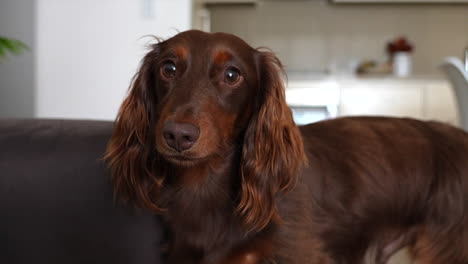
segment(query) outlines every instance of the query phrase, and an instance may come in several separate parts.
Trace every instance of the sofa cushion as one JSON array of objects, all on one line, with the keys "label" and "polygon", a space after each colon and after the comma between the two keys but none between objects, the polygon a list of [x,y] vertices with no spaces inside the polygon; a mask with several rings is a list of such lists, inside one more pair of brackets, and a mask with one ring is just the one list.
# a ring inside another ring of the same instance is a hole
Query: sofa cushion
[{"label": "sofa cushion", "polygon": [[123,263],[151,264],[160,263],[158,250],[162,231],[159,219],[151,213],[128,206],[118,205],[114,201],[109,176],[102,158],[108,140],[112,131],[112,123],[100,121],[46,120],[0,120],[0,263],[58,263],[110,263],[114,264]]}]

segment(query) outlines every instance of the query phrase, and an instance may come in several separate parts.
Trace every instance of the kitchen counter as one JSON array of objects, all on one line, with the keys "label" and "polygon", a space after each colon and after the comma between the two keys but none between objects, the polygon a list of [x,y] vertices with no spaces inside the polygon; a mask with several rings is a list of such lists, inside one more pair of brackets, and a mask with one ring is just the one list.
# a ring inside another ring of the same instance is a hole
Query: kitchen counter
[{"label": "kitchen counter", "polygon": [[289,106],[294,109],[317,108],[325,109],[328,117],[333,117],[351,115],[376,115],[405,116],[423,119],[434,119],[452,123],[457,123],[457,117],[454,96],[448,81],[442,75],[415,75],[405,78],[400,78],[389,75],[372,75],[366,76],[344,75],[329,75],[321,73],[302,73],[294,72],[289,74],[286,83],[286,99]]},{"label": "kitchen counter", "polygon": [[371,75],[338,75],[328,74],[321,72],[287,72],[287,81],[295,83],[311,82],[334,81],[342,82],[353,81],[377,81],[381,82],[385,81],[396,82],[410,82],[445,81],[445,77],[441,75],[418,74],[407,77],[398,77],[391,75],[379,75],[375,74]]}]

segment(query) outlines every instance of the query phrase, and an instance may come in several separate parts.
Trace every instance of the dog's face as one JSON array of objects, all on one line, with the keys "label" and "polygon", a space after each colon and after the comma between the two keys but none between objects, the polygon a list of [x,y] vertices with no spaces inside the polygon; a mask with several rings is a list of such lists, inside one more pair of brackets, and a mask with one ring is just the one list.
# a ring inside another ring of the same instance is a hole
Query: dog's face
[{"label": "dog's face", "polygon": [[241,131],[246,129],[249,118],[255,106],[255,98],[257,94],[258,78],[256,56],[257,51],[235,36],[222,33],[211,34],[198,31],[187,31],[156,45],[157,55],[152,62],[155,76],[154,97],[158,102],[156,111],[159,115],[156,121],[155,135],[156,149],[167,161],[180,165],[192,165],[217,155],[226,155],[225,151],[228,146],[235,143]]},{"label": "dog's face", "polygon": [[240,181],[240,197],[236,211],[243,217],[248,229],[263,229],[276,214],[275,198],[278,193],[285,192],[294,186],[299,168],[306,162],[300,133],[293,121],[290,109],[286,105],[282,77],[282,65],[273,53],[254,49],[239,38],[229,34],[219,33],[206,33],[199,31],[186,31],[155,45],[145,57],[127,96],[121,107],[105,157],[112,170],[114,188],[122,198],[132,200],[145,207],[160,211],[157,199],[168,173],[177,174],[178,168],[193,168],[202,163],[200,177],[207,176],[202,168],[209,168],[211,173],[227,175]]}]

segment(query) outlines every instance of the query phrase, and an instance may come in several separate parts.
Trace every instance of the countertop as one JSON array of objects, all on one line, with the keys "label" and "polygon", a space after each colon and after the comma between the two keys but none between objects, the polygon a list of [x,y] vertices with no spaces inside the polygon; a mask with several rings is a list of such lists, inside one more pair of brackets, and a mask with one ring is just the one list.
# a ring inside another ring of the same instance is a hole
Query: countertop
[{"label": "countertop", "polygon": [[286,83],[288,84],[312,83],[331,82],[397,82],[423,82],[444,81],[446,80],[443,75],[417,74],[406,77],[397,77],[393,75],[379,75],[375,74],[371,75],[342,75],[328,74],[317,72],[288,72]]},{"label": "countertop", "polygon": [[349,88],[368,88],[377,89],[381,88],[388,89],[404,89],[410,87],[423,89],[431,85],[448,85],[448,82],[443,75],[413,75],[405,78],[401,78],[390,75],[369,75],[365,76],[357,75],[337,75],[321,73],[307,72],[288,72],[285,80],[286,88],[286,99],[289,106],[296,107],[326,107],[332,114],[336,113],[340,103],[342,90]]}]

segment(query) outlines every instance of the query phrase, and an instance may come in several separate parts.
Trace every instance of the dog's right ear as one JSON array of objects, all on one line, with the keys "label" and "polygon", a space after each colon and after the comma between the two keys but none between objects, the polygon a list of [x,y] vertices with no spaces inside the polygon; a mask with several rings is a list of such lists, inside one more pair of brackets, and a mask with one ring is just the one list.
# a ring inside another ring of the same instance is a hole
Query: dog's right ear
[{"label": "dog's right ear", "polygon": [[116,120],[114,126],[113,134],[109,142],[104,159],[105,159],[111,171],[113,183],[114,191],[116,198],[134,203],[138,206],[158,211],[162,210],[155,201],[155,196],[158,192],[162,184],[163,179],[161,175],[157,175],[155,169],[156,157],[153,150],[149,147],[154,145],[152,134],[155,120],[154,112],[157,105],[157,100],[155,92],[157,83],[156,77],[157,71],[157,59],[159,52],[159,44],[155,44],[151,46],[151,50],[143,59],[139,71],[134,77],[127,96],[121,106]]}]

